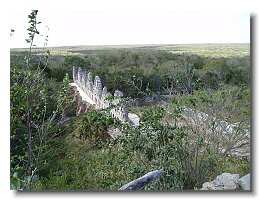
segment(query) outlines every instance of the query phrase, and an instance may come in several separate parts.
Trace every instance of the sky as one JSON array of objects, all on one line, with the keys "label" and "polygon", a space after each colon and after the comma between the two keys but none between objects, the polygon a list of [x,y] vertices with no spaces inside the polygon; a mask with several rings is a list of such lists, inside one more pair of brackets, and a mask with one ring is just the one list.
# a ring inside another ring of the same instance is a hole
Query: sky
[{"label": "sky", "polygon": [[[250,43],[250,13],[243,11],[230,11],[188,10],[184,11],[167,9],[168,10],[137,10],[116,10],[110,9],[106,10],[74,9],[53,10],[43,9],[39,9],[37,19],[42,22],[38,27],[43,36],[39,36],[35,41],[35,45],[39,47],[44,46],[44,36],[47,33],[49,40],[47,46],[97,45],[112,45],[135,44],[179,44],[202,43]],[[16,10],[10,12],[10,29],[16,30],[10,39],[10,48],[29,47],[25,40],[27,38],[28,18],[29,10]]]}]

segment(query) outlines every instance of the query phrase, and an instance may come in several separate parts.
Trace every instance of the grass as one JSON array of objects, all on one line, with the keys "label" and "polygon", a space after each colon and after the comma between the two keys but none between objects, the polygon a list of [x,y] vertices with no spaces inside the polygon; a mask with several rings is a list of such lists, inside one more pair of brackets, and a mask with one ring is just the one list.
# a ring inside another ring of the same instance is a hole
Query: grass
[{"label": "grass", "polygon": [[[148,50],[165,50],[171,52],[175,54],[181,54],[183,53],[194,54],[205,57],[237,57],[250,56],[250,44],[246,43],[234,43],[226,44],[182,44],[156,45],[150,44],[152,45],[101,45],[93,46],[95,45],[89,46],[85,45],[75,46],[51,47],[46,48],[51,51],[51,55],[59,55],[63,56],[70,55],[85,55],[86,51],[105,50],[130,50],[136,49],[141,50],[139,49]],[[23,48],[21,49],[11,49],[11,52],[22,52],[28,49]],[[35,48],[34,51],[38,52],[42,52],[42,48]]]},{"label": "grass", "polygon": [[250,56],[250,44],[199,44],[193,45],[184,45],[168,46],[162,47],[162,49],[167,50],[175,54],[183,54],[181,53],[195,54],[199,56],[206,57],[216,57],[214,58],[221,57],[227,57],[225,58],[232,57],[239,57]]}]

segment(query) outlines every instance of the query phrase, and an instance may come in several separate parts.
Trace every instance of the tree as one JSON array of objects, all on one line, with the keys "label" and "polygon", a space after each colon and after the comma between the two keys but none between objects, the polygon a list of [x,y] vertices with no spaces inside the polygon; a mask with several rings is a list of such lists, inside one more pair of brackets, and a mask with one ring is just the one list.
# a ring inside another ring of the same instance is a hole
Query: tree
[{"label": "tree", "polygon": [[165,63],[161,66],[162,68],[160,71],[162,77],[163,83],[163,93],[171,95],[179,93],[182,94],[187,94],[192,93],[193,90],[195,86],[194,79],[195,79],[195,75],[193,65],[194,64],[190,63],[184,58],[183,60],[179,61],[170,61]]},{"label": "tree", "polygon": [[25,40],[30,44],[28,53],[25,59],[26,63],[23,68],[15,67],[11,70],[11,86],[10,90],[11,96],[11,158],[11,176],[13,176],[11,180],[11,189],[29,189],[31,184],[32,183],[37,180],[37,173],[43,149],[48,137],[51,137],[50,133],[50,129],[56,126],[56,123],[59,119],[63,110],[62,107],[69,103],[66,99],[68,93],[69,85],[68,75],[64,78],[63,87],[60,91],[57,92],[57,104],[55,109],[49,109],[54,102],[51,105],[49,101],[50,95],[48,92],[48,82],[44,76],[44,70],[47,66],[47,60],[50,54],[48,51],[43,61],[46,61],[39,63],[36,67],[32,65],[32,58],[33,42],[35,38],[39,33],[36,26],[41,23],[37,21],[37,10],[33,10],[28,17],[29,18],[28,39]]},{"label": "tree", "polygon": [[207,147],[210,147],[215,153],[223,155],[233,155],[245,157],[249,155],[250,145],[250,129],[249,108],[244,104],[245,100],[239,100],[239,95],[248,95],[238,88],[226,88],[221,91],[216,92],[204,91],[197,91],[194,96],[190,97],[188,106],[185,110],[185,122],[191,130],[191,136],[196,140],[203,139]]}]

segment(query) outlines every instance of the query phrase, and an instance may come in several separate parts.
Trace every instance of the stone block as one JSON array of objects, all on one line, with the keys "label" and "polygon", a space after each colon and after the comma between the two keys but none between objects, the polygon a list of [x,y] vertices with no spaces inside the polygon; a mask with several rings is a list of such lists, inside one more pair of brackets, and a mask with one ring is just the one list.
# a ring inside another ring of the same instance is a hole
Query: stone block
[{"label": "stone block", "polygon": [[250,190],[250,173],[242,177],[238,180],[238,183],[241,188],[241,189],[246,190]]},{"label": "stone block", "polygon": [[211,182],[207,182],[202,185],[202,189],[200,190],[234,190],[238,189],[238,186],[239,174],[222,173],[222,174],[217,176],[216,179]]}]

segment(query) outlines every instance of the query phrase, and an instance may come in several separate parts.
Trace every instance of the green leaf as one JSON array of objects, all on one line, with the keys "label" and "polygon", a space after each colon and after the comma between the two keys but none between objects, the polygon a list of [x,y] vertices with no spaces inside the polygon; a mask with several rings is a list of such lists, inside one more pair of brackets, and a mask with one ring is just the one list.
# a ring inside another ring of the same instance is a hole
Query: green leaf
[{"label": "green leaf", "polygon": [[12,177],[10,182],[10,186],[11,190],[20,190],[21,188],[21,183],[18,177]]}]

